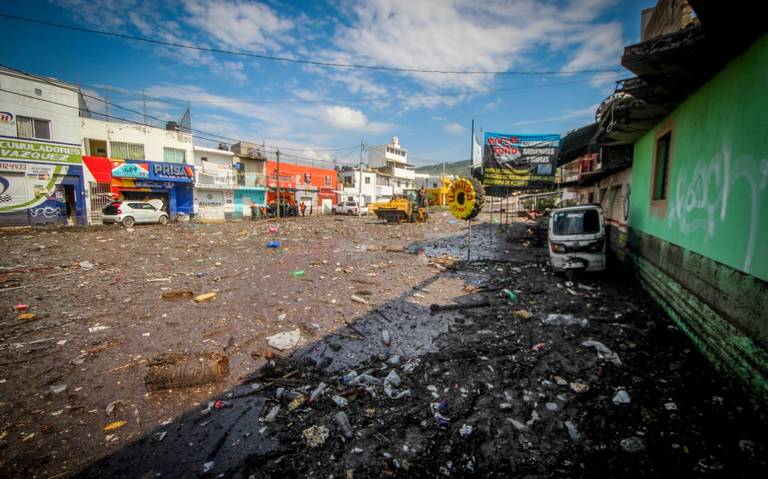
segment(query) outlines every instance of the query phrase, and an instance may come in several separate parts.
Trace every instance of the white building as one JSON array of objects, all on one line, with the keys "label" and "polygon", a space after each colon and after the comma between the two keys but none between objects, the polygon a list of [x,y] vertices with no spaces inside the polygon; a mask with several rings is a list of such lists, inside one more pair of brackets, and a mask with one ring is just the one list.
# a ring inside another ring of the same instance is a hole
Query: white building
[{"label": "white building", "polygon": [[101,209],[110,197],[132,200],[161,199],[170,218],[175,218],[177,213],[193,213],[193,185],[195,180],[192,135],[180,131],[174,123],[169,123],[166,129],[143,125],[81,117],[80,134],[82,139],[83,161],[87,167],[86,179],[90,198],[91,222],[100,222]]},{"label": "white building", "polygon": [[392,194],[402,194],[404,189],[416,189],[415,174],[415,167],[407,163],[407,150],[401,147],[398,137],[393,137],[392,142],[386,145],[372,146],[368,148],[368,163],[370,168],[381,174],[380,186],[392,187]]},{"label": "white building", "polygon": [[382,185],[382,176],[374,170],[362,169],[362,185],[360,182],[361,171],[358,169],[349,169],[343,169],[339,174],[339,186],[341,190],[341,201],[356,201],[361,204],[365,205],[380,201],[386,201],[392,198],[393,191],[390,186]]},{"label": "white building", "polygon": [[0,67],[0,147],[0,225],[20,225],[54,223],[65,224],[84,224],[87,220],[87,196],[83,181],[84,172],[80,144],[80,120],[79,115],[82,98],[78,87],[53,79],[29,75],[15,70]]},{"label": "white building", "polygon": [[226,150],[207,148],[195,146],[193,150],[196,177],[195,182],[194,199],[195,209],[199,214],[201,219],[205,221],[222,221],[233,218],[234,212],[234,188],[237,184],[237,175],[234,166],[234,153]]}]

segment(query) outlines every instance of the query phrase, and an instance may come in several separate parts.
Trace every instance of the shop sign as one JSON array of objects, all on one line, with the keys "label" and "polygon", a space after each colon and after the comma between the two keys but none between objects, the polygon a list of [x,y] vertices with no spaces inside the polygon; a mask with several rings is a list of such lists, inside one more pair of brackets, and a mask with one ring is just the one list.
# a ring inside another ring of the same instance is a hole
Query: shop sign
[{"label": "shop sign", "polygon": [[17,162],[8,162],[0,161],[0,171],[15,171],[22,172],[26,171],[27,167],[27,163]]},{"label": "shop sign", "polygon": [[486,132],[484,142],[482,180],[483,185],[494,187],[504,187],[508,189],[527,189],[550,188],[554,186],[554,176],[559,145],[560,136],[555,134],[530,135],[510,134],[503,134]]},{"label": "shop sign", "polygon": [[112,170],[112,176],[119,178],[149,178],[149,171],[148,164],[144,163],[118,163]]},{"label": "shop sign", "polygon": [[192,179],[194,176],[193,170],[190,166],[181,164],[157,163],[152,163],[152,173],[153,177],[160,178],[185,179]]},{"label": "shop sign", "polygon": [[11,125],[14,121],[14,117],[13,113],[9,112],[0,112],[0,124]]},{"label": "shop sign", "polygon": [[55,163],[82,163],[82,158],[80,146],[75,146],[53,143],[26,140],[22,139],[2,137],[0,140],[0,158],[5,159],[35,161]]}]

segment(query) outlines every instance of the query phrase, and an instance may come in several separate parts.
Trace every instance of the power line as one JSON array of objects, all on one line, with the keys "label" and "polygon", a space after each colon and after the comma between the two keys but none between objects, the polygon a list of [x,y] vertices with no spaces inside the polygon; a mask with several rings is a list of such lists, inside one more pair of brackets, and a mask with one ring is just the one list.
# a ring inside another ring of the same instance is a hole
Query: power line
[{"label": "power line", "polygon": [[[49,100],[13,91],[0,88],[0,92],[8,93],[30,99],[32,99],[67,108],[83,111],[83,108]],[[98,115],[107,118],[127,123],[143,126],[145,126],[143,122],[136,121],[103,113],[95,113]],[[333,160],[327,160],[307,157],[291,154],[285,154],[281,156],[286,156],[292,158],[306,160],[313,162],[328,163],[333,163]],[[202,140],[216,143],[221,141],[196,134],[191,134],[190,132],[189,136]]]},{"label": "power line", "polygon": [[[80,94],[84,97],[90,98],[110,106],[166,124],[169,120],[163,119],[137,111],[109,101],[103,98],[85,93],[80,90]],[[310,148],[299,148],[270,145],[263,145],[274,150],[305,151],[309,150],[314,151],[344,151],[358,148],[357,145],[349,147],[320,149]],[[54,82],[45,77],[31,74],[15,68],[4,65],[0,65],[4,68],[11,70],[24,75],[44,81],[49,84],[56,86]],[[190,132],[195,132],[226,140],[235,143],[240,142],[240,139],[233,138],[206,131],[190,128]],[[145,124],[142,122],[137,122],[112,116],[107,113],[92,112],[96,115],[122,120],[138,124]],[[329,160],[315,159],[296,155],[284,154],[284,156],[289,156],[317,161],[331,161]],[[197,134],[197,138],[216,143],[221,141],[203,137]],[[11,93],[19,93],[9,90],[2,90]],[[41,100],[40,98],[34,97]]]},{"label": "power line", "polygon": [[466,71],[395,67],[349,63],[326,62],[317,60],[298,59],[265,55],[247,51],[228,50],[167,41],[152,38],[88,28],[25,17],[0,13],[0,17],[12,20],[30,23],[79,32],[96,34],[166,46],[222,54],[255,58],[264,60],[338,68],[347,68],[412,73],[471,75],[551,75],[585,73],[596,73],[619,72],[619,69],[596,69],[536,71],[508,70],[494,71]]}]

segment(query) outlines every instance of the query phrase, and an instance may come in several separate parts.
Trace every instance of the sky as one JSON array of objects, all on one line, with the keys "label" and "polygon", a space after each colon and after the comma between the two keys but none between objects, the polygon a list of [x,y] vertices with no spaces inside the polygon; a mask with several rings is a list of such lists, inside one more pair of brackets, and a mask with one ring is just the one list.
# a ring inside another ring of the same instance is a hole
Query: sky
[{"label": "sky", "polygon": [[[212,139],[231,144],[237,139],[281,147],[284,154],[349,163],[358,161],[361,141],[368,145],[386,144],[396,135],[408,151],[409,163],[420,165],[469,159],[472,119],[479,139],[481,130],[510,134],[563,133],[592,122],[598,104],[613,92],[616,80],[632,76],[619,65],[623,47],[639,41],[640,11],[656,3],[648,0],[504,0],[368,0],[304,1],[182,0],[77,0],[23,2],[0,1],[0,13],[195,46],[305,61],[380,66],[391,68],[461,72],[521,72],[525,74],[438,73],[331,67],[172,47],[27,23],[0,17],[5,40],[0,47],[0,64],[38,75],[51,77],[81,85],[92,111],[103,112],[105,91],[110,103],[164,120],[178,120],[190,104],[196,144],[212,146]],[[142,116],[112,106],[108,114],[140,121]]]}]

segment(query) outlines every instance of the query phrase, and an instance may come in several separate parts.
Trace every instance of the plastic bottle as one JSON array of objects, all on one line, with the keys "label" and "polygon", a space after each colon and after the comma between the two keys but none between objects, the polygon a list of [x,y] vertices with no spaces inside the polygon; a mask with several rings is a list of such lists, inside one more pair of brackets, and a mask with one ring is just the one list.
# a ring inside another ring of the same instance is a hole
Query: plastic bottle
[{"label": "plastic bottle", "polygon": [[389,346],[390,346],[391,342],[391,338],[390,334],[388,330],[383,330],[382,333],[382,341],[384,345]]},{"label": "plastic bottle", "polygon": [[318,400],[322,394],[325,390],[327,386],[325,383],[321,382],[311,394],[309,400],[307,401],[311,404]]},{"label": "plastic bottle", "polygon": [[340,429],[343,436],[348,439],[352,439],[354,437],[354,433],[353,429],[345,412],[344,411],[340,411],[333,416],[335,420]]}]

